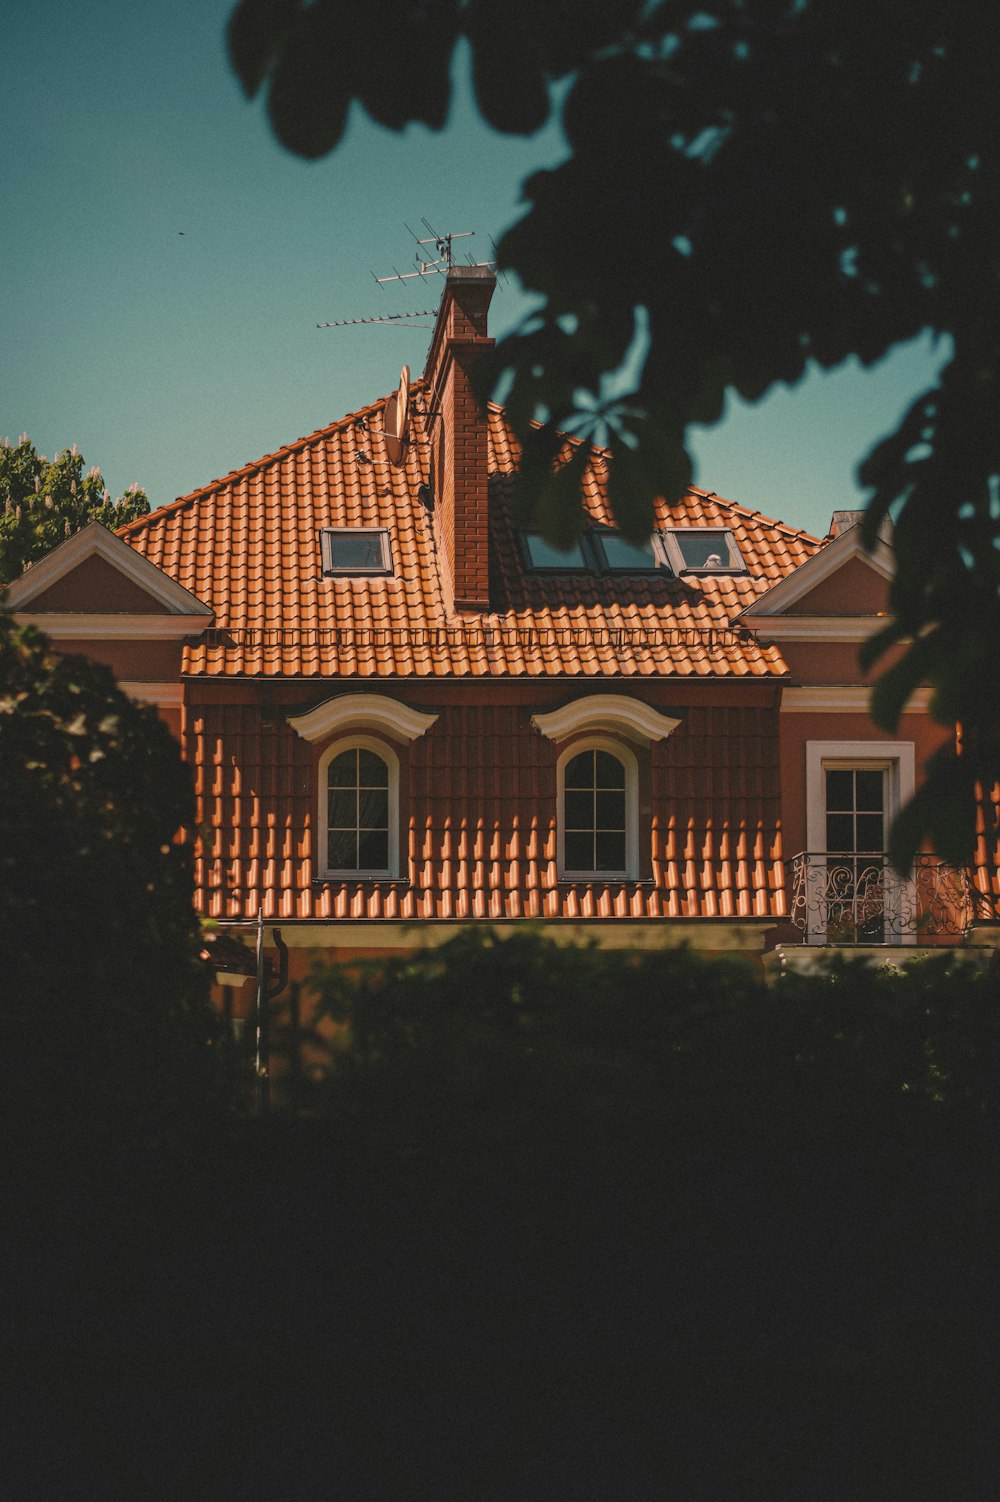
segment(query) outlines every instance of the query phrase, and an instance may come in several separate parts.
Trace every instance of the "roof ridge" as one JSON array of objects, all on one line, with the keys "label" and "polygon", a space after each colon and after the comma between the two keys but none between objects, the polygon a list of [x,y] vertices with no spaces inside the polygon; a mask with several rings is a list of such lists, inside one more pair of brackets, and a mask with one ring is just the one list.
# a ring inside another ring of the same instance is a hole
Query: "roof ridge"
[{"label": "roof ridge", "polygon": [[[246,463],[179,497],[158,507],[115,530],[115,534],[126,540],[132,535],[141,532],[145,527],[216,490],[233,483],[256,470],[290,456],[348,426],[385,405],[389,396],[381,396],[362,407],[345,415],[254,460]],[[422,376],[413,382],[411,390],[422,389],[425,383]]]},{"label": "roof ridge", "polygon": [[819,544],[824,540],[802,528],[797,528],[779,519],[773,518],[758,510],[727,499],[712,491],[707,491],[695,485],[688,485],[687,492],[713,501],[722,507],[748,518],[756,518],[792,537],[801,538]]}]

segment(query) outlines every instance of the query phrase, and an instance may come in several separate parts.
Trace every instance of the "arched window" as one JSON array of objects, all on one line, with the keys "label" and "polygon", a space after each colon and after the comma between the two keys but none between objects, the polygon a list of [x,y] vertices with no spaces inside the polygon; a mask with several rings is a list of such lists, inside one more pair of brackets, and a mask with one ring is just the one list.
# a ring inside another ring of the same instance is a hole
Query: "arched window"
[{"label": "arched window", "polygon": [[637,796],[638,778],[636,758],[630,748],[609,738],[593,738],[584,743],[576,742],[559,758],[559,866],[564,878],[626,878],[636,875],[637,847]]},{"label": "arched window", "polygon": [[624,764],[609,751],[591,748],[574,756],[566,765],[564,773],[564,859],[568,869],[589,871],[624,871],[626,867],[626,780]]},{"label": "arched window", "polygon": [[681,722],[638,699],[622,694],[587,694],[557,708],[532,714],[532,724],[542,735],[563,748],[556,764],[558,806],[557,810],[558,864],[560,876],[566,880],[635,880],[640,878],[639,837],[639,768],[635,748],[644,756],[648,778],[648,748],[670,735]]},{"label": "arched window", "polygon": [[321,879],[397,879],[400,875],[400,760],[394,745],[405,747],[432,728],[438,715],[418,710],[386,695],[363,692],[336,695],[302,714],[287,717],[291,728],[314,747],[326,746],[318,758],[318,812],[314,874]]},{"label": "arched window", "polygon": [[357,871],[384,871],[389,869],[389,770],[386,761],[371,748],[356,746],[340,752],[330,760],[327,769],[327,864],[330,869]]},{"label": "arched window", "polygon": [[384,878],[398,874],[398,800],[399,766],[395,752],[385,743],[370,737],[357,737],[348,743],[336,742],[320,760],[320,804],[322,815],[320,862],[324,875]]}]

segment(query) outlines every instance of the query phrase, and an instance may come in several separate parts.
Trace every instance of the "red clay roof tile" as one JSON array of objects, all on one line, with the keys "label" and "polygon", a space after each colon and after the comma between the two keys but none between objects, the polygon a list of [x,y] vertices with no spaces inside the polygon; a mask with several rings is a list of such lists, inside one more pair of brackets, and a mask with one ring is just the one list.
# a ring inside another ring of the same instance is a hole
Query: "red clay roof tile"
[{"label": "red clay roof tile", "polygon": [[[748,603],[820,548],[819,540],[696,488],[676,504],[658,503],[657,524],[730,528],[747,565],[747,574],[710,576],[545,574],[525,570],[509,500],[517,449],[500,407],[490,406],[492,610],[449,615],[438,569],[433,520],[416,494],[426,479],[426,445],[415,441],[399,471],[389,466],[384,451],[378,402],[123,527],[121,536],[215,611],[215,627],[185,649],[184,672],[196,677],[453,677],[784,676],[782,655],[730,623]],[[390,577],[322,578],[319,531],[327,526],[384,526],[389,534],[395,573]],[[611,524],[600,457],[585,476],[584,504],[592,523]]]}]

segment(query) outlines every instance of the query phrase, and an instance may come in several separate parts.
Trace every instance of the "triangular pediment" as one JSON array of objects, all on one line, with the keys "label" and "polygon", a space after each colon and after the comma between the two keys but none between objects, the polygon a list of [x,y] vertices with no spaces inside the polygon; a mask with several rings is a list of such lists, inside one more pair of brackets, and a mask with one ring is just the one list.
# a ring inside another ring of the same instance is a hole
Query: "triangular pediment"
[{"label": "triangular pediment", "polygon": [[91,522],[23,573],[8,589],[8,604],[16,611],[39,615],[107,615],[193,617],[211,617],[211,613],[201,601],[100,523]]},{"label": "triangular pediment", "polygon": [[751,625],[778,617],[789,619],[789,624],[797,617],[841,619],[877,617],[887,611],[888,585],[894,575],[894,557],[891,547],[881,539],[869,553],[863,545],[860,525],[856,525],[831,541],[763,594],[743,612],[741,618]]}]

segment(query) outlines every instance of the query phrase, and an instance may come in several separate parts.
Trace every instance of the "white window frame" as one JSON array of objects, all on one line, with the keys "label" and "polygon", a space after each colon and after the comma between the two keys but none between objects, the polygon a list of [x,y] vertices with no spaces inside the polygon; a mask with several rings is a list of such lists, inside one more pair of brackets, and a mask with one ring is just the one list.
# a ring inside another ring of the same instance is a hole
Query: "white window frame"
[{"label": "white window frame", "polygon": [[[725,526],[699,526],[664,528],[658,533],[670,565],[676,575],[705,575],[747,573],[747,567],[731,529]],[[723,539],[726,551],[726,561],[717,565],[697,567],[686,563],[682,550],[680,539],[683,535],[693,536],[699,534],[713,534]]]},{"label": "white window frame", "polygon": [[[621,740],[606,735],[591,735],[574,741],[563,749],[557,760],[557,860],[561,880],[596,882],[638,879],[638,799],[639,777],[637,758],[631,748]],[[567,869],[565,859],[565,774],[567,766],[578,756],[590,750],[600,750],[612,755],[623,767],[625,774],[625,821],[626,851],[625,868],[618,870],[589,870]]]},{"label": "white window frame", "polygon": [[[827,769],[880,769],[886,772],[885,818],[887,827],[903,805],[911,800],[915,787],[915,750],[913,741],[806,741],[806,851],[810,854],[823,853],[826,846],[826,810],[825,773]],[[896,906],[900,912],[915,911],[916,892],[914,881],[887,875],[887,907]],[[811,892],[809,904],[810,920],[809,943],[827,943],[819,903]],[[917,943],[916,927],[911,931],[901,932],[898,941],[901,945]],[[823,873],[809,871],[809,882],[819,884],[824,880]]]},{"label": "white window frame", "polygon": [[[318,830],[320,845],[317,855],[317,869],[321,879],[352,880],[383,880],[399,878],[399,791],[400,767],[398,755],[386,741],[370,735],[354,734],[333,741],[324,751],[318,762],[318,804],[320,815]],[[328,864],[329,832],[328,821],[328,770],[331,762],[342,753],[356,749],[369,750],[381,758],[388,770],[388,866],[380,869],[364,869],[332,867]]]}]

